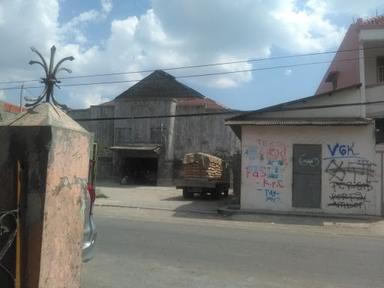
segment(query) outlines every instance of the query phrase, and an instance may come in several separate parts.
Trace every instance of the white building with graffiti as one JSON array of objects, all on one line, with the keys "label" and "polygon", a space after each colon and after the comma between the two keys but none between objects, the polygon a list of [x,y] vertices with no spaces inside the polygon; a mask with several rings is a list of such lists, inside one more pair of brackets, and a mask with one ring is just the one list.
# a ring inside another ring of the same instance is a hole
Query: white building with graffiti
[{"label": "white building with graffiti", "polygon": [[282,119],[278,121],[276,119],[250,120],[248,115],[247,120],[231,120],[231,125],[241,125],[242,157],[241,208],[257,210],[298,211],[321,212],[335,214],[347,213],[351,214],[380,215],[382,198],[379,185],[379,172],[377,168],[375,148],[374,126],[373,121],[366,119]]},{"label": "white building with graffiti", "polygon": [[[378,17],[366,20],[359,20],[351,25],[333,61],[319,86],[315,95],[236,116],[226,121],[241,140],[242,152],[241,209],[324,213],[333,214],[384,215],[383,203],[384,193],[383,177],[384,153],[384,87],[384,17]],[[341,61],[346,57],[350,59],[355,55],[355,61]]]}]

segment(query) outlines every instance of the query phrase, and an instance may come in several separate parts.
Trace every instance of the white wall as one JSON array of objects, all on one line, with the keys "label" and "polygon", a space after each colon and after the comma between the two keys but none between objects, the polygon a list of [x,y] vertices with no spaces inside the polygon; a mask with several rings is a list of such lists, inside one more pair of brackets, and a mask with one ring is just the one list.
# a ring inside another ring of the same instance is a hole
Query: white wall
[{"label": "white wall", "polygon": [[[284,211],[315,211],[336,214],[357,214],[380,215],[380,192],[378,188],[375,155],[375,145],[374,130],[372,125],[365,126],[321,126],[293,127],[271,126],[267,127],[247,126],[242,126],[242,174],[241,197],[241,209],[279,210]],[[305,209],[292,207],[293,151],[293,144],[322,144],[321,170],[322,168],[321,209]],[[365,199],[342,199],[342,193],[363,197]],[[333,183],[337,179],[345,184],[337,186]],[[351,207],[351,204],[361,202],[361,206]],[[349,145],[350,149],[345,149]]]},{"label": "white wall", "polygon": [[361,29],[359,35],[359,40],[362,41],[374,41],[383,40],[384,38],[384,29],[376,28],[378,29]]},{"label": "white wall", "polygon": [[[369,102],[384,101],[384,84],[382,85],[378,85],[366,88],[366,92],[367,102]],[[367,113],[367,117],[384,117],[384,102],[380,103],[378,103],[370,105],[367,105],[367,110],[366,108]]]}]

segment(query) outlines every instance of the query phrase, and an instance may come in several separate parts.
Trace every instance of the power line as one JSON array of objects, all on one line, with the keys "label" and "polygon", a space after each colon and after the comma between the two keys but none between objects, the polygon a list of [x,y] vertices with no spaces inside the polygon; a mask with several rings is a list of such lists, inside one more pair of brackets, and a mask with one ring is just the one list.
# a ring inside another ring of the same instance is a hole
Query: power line
[{"label": "power line", "polygon": [[[245,63],[252,62],[256,62],[272,60],[277,60],[294,58],[310,56],[315,56],[331,54],[339,52],[339,53],[359,51],[362,50],[358,48],[356,49],[352,49],[334,50],[321,52],[307,53],[288,55],[270,57],[258,58],[243,60],[202,64],[182,66],[166,68],[162,68],[142,70],[135,71],[121,72],[106,73],[98,74],[92,74],[72,76],[61,77],[60,79],[74,79],[96,77],[115,76],[120,75],[124,75],[144,73],[149,73],[158,70],[169,71],[186,69],[199,68],[219,66],[225,65]],[[39,79],[30,79],[28,80],[0,81],[0,84],[7,84],[20,83],[24,82],[26,83],[35,82],[39,82]],[[384,46],[376,46],[372,47],[367,47],[363,50],[373,49],[377,49],[384,48]]]},{"label": "power line", "polygon": [[[363,49],[358,48],[356,49],[351,49],[335,50],[320,52],[308,53],[288,55],[269,57],[248,59],[249,60],[241,60],[225,62],[219,62],[213,63],[192,65],[167,68],[162,69],[160,68],[156,69],[152,69],[137,71],[120,72],[97,74],[93,74],[63,77],[60,79],[86,78],[93,77],[100,77],[122,75],[134,74],[145,73],[149,73],[158,70],[168,71],[185,69],[198,68],[218,66],[225,65],[245,63],[252,62],[258,62],[271,60],[275,60],[295,58],[302,57],[311,56],[315,56],[331,54],[339,52],[343,53],[346,52],[350,52],[359,51]],[[372,47],[368,47],[363,50],[372,49],[377,49],[384,48],[384,46],[376,46]]]},{"label": "power line", "polygon": [[288,111],[299,110],[306,110],[321,109],[330,108],[352,106],[367,105],[384,104],[384,99],[379,101],[365,102],[344,103],[338,104],[322,105],[299,107],[287,107],[283,108],[279,107],[273,108],[274,107],[259,109],[261,110],[268,109],[268,111],[261,111],[257,110],[253,111],[235,111],[237,110],[215,112],[203,113],[193,113],[179,114],[155,115],[137,116],[115,117],[88,118],[74,118],[74,120],[79,122],[94,121],[100,121],[123,120],[129,120],[148,119],[171,118],[191,117],[206,116],[211,116],[231,114],[242,114],[272,112]]},{"label": "power line", "polygon": [[[355,61],[360,58],[346,58],[348,59],[343,59],[332,61],[321,61],[313,62],[282,65],[259,68],[246,69],[230,71],[216,72],[185,75],[175,76],[176,79],[201,77],[210,76],[225,75],[239,73],[258,71],[262,71],[278,69],[306,66],[324,64],[328,64],[334,62],[340,62]],[[134,80],[126,80],[104,81],[97,82],[79,83],[75,83],[61,84],[60,87],[70,87],[85,86],[98,85],[119,84],[137,82],[139,82],[144,79],[136,79]],[[3,88],[0,88],[0,90],[12,90],[19,89],[19,87],[7,87]],[[28,86],[27,89],[34,89],[41,88],[44,86]],[[157,81],[164,80],[160,78],[155,80]],[[366,57],[367,59],[370,57]]]}]

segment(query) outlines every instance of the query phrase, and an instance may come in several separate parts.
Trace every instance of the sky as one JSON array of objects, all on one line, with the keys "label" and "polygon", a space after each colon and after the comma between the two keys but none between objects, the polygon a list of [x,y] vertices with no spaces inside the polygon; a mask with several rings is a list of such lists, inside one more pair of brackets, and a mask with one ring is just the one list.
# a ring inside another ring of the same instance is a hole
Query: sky
[{"label": "sky", "polygon": [[[334,55],[329,53],[337,49],[349,25],[359,17],[365,18],[384,14],[384,4],[382,0],[310,0],[306,1],[284,0],[91,0],[0,0],[0,99],[18,104],[20,95],[33,98],[42,93],[41,84],[35,80],[44,75],[41,66],[27,64],[31,60],[39,60],[29,47],[35,47],[48,60],[51,46],[56,45],[56,61],[68,56],[74,56],[75,60],[66,62],[62,66],[72,70],[71,75],[62,70],[57,76],[62,82],[55,92],[57,100],[72,108],[84,108],[111,100],[143,78],[156,69],[181,68],[166,71],[182,82],[226,107],[242,110],[253,110],[280,103],[313,95]],[[218,64],[191,68],[186,67],[207,64]],[[324,54],[299,56],[319,52]],[[202,74],[216,74],[209,76],[196,76]],[[322,64],[312,64],[315,62],[327,62]]]}]

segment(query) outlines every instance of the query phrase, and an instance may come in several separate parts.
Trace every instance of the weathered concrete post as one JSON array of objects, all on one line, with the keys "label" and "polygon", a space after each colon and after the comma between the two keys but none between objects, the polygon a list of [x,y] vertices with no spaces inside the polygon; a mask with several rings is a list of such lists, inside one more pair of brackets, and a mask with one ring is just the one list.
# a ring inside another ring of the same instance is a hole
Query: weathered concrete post
[{"label": "weathered concrete post", "polygon": [[21,252],[22,264],[21,269],[22,281],[22,287],[35,288],[80,287],[80,277],[84,215],[84,200],[88,170],[90,140],[88,132],[81,127],[61,110],[50,103],[43,103],[19,115],[14,119],[0,124],[0,211],[13,207],[16,190],[14,172],[16,162],[20,161],[22,168],[21,207]]}]

